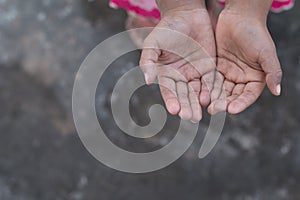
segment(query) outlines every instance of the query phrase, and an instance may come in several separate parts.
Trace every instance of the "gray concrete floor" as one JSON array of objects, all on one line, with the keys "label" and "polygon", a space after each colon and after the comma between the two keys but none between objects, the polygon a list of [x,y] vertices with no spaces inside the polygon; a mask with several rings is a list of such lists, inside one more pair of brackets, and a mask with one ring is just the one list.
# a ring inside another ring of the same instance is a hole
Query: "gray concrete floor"
[{"label": "gray concrete floor", "polygon": [[[299,104],[300,92],[300,6],[298,1],[293,11],[270,15],[269,26],[278,47],[278,51],[285,75],[283,83],[283,95],[279,98],[275,98],[267,90],[255,105],[242,114],[235,116],[228,116],[222,136],[213,152],[203,160],[199,160],[196,155],[210,117],[206,115],[200,125],[199,136],[189,151],[172,165],[160,171],[147,174],[137,175],[126,174],[109,169],[94,159],[84,148],[75,131],[71,115],[71,95],[74,78],[80,64],[91,49],[106,38],[124,30],[125,12],[108,9],[107,1],[67,0],[0,0],[0,138],[0,200],[53,200],[66,199],[75,200],[124,199],[132,200],[175,199],[234,200],[293,200],[300,199],[300,108]],[[125,71],[137,65],[140,52],[133,52],[121,58],[114,63],[110,71],[111,75],[99,92],[97,109],[100,117],[112,134],[111,139],[120,145],[128,144],[112,120],[109,108],[109,100],[105,98],[111,93],[113,82]],[[144,103],[133,104],[140,110],[144,110],[145,106],[157,101],[162,102],[157,87],[152,87],[136,94],[136,98],[143,100],[144,92],[152,92],[153,96]],[[133,141],[137,150],[160,146],[153,141],[149,143]],[[169,136],[177,117],[170,117],[171,123],[165,129]],[[144,112],[135,117],[143,123]]]}]

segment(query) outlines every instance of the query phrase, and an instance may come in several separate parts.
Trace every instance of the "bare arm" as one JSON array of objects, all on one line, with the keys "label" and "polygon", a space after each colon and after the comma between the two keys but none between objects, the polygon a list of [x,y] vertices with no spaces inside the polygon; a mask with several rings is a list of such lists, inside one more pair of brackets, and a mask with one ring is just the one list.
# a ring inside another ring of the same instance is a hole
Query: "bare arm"
[{"label": "bare arm", "polygon": [[267,18],[269,10],[272,4],[273,0],[226,0],[226,4],[225,8],[227,12],[237,13],[235,14],[243,13],[243,15],[247,15],[248,17],[252,17],[256,19],[258,19],[262,22],[265,22]]},{"label": "bare arm", "polygon": [[194,9],[205,8],[205,0],[156,0],[158,6],[163,16],[164,15],[170,11],[179,11],[190,10]]}]

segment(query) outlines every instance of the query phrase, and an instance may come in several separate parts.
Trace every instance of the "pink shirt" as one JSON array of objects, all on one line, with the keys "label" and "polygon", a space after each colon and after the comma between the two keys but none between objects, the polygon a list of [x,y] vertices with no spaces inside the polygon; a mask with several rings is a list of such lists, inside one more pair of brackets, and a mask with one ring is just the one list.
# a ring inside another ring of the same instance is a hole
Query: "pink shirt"
[{"label": "pink shirt", "polygon": [[[146,17],[150,17],[155,19],[159,19],[160,17],[160,13],[155,1],[156,0],[110,0],[110,6],[114,8],[118,8],[120,7],[125,9],[130,12]],[[275,12],[278,12],[292,8],[294,4],[294,0],[274,0],[271,10]],[[220,4],[224,5],[225,4],[225,0],[219,0]]]}]

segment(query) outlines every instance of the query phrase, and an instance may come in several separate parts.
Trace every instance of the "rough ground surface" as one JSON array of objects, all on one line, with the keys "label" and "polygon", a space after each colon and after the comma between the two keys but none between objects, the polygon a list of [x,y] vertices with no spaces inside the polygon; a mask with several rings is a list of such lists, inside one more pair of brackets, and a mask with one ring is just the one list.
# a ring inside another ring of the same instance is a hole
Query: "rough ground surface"
[{"label": "rough ground surface", "polygon": [[[269,21],[270,28],[277,43],[279,56],[285,73],[283,88],[283,95],[279,98],[272,97],[266,90],[258,102],[245,112],[237,116],[228,116],[221,139],[212,153],[203,160],[197,159],[197,152],[209,118],[208,114],[200,125],[199,137],[189,151],[172,165],[160,171],[141,175],[133,175],[117,172],[106,167],[97,161],[85,150],[75,131],[71,116],[71,98],[72,86],[77,69],[89,51],[99,43],[108,37],[124,30],[125,12],[108,9],[106,1],[68,0],[0,0],[0,159],[0,200],[58,200],[62,199],[75,200],[123,199],[129,200],[178,199],[232,200],[293,200],[300,199],[300,107],[299,103],[300,97],[300,8],[299,1],[292,11],[277,15],[272,15]],[[108,99],[113,81],[124,72],[137,64],[139,53],[135,52],[125,56],[115,63],[97,97],[97,107],[99,118],[106,122],[106,128],[110,130],[111,139],[120,145],[126,146],[126,139],[113,122],[109,108]],[[145,102],[142,97],[148,93],[138,92],[132,105],[137,110],[145,110]],[[142,144],[133,140],[137,150],[158,146],[160,140]],[[153,87],[146,91],[153,93],[146,103],[161,101],[157,88]],[[135,117],[143,123],[145,115],[139,112]],[[173,127],[172,123],[166,127],[166,133],[171,132]],[[176,125],[177,118],[169,118]],[[161,140],[169,139],[166,135]]]}]

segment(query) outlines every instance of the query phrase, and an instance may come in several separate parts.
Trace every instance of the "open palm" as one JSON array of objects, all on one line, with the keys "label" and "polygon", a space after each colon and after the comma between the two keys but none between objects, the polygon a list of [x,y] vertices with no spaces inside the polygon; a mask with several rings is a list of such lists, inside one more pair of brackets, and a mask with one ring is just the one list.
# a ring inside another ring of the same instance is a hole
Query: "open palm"
[{"label": "open palm", "polygon": [[[207,106],[210,101],[210,92],[212,88],[215,74],[215,62],[216,50],[213,30],[210,21],[208,13],[206,9],[197,9],[188,11],[176,11],[163,16],[160,22],[148,36],[145,41],[140,63],[142,69],[145,75],[146,81],[149,84],[153,83],[157,75],[158,81],[164,101],[168,110],[172,114],[178,114],[182,119],[195,121],[199,121],[202,117],[202,111],[201,106]],[[185,36],[179,38],[178,33]]]},{"label": "open palm", "polygon": [[247,18],[223,11],[220,15],[217,25],[216,31],[217,51],[218,55],[217,64],[217,72],[215,84],[218,86],[223,85],[223,92],[219,87],[215,87],[213,93],[212,102],[209,108],[209,112],[213,114],[222,111],[227,111],[232,114],[240,113],[256,101],[261,94],[266,84],[270,90],[274,95],[279,95],[281,90],[280,85],[282,73],[279,61],[277,57],[276,49],[273,41],[265,24],[258,21],[252,18]]}]

